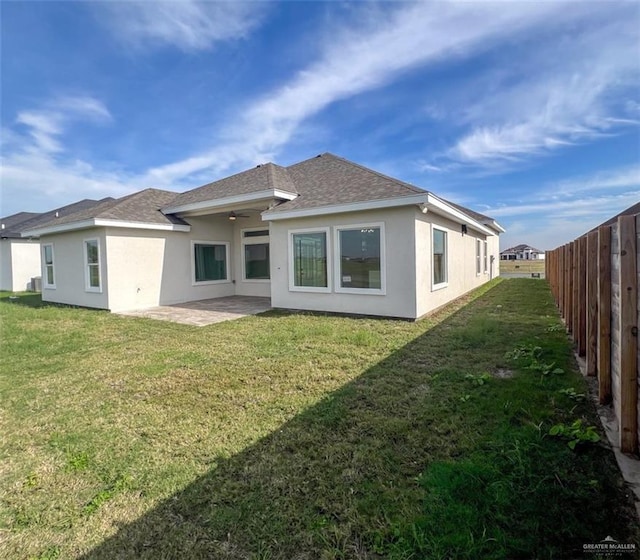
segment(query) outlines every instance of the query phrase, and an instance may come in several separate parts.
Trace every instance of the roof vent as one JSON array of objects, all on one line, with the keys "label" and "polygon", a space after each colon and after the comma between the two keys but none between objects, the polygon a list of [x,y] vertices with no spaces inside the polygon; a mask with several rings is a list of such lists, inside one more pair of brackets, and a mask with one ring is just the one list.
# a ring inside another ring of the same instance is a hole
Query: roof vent
[{"label": "roof vent", "polygon": [[263,165],[261,164],[259,164],[255,167],[258,168],[259,168]]},{"label": "roof vent", "polygon": [[55,217],[57,218],[59,217],[59,213],[57,210],[55,213]]},{"label": "roof vent", "polygon": [[5,225],[3,222],[1,225],[1,229],[3,230],[5,229]]},{"label": "roof vent", "polygon": [[319,158],[322,157],[322,154],[319,154],[315,157]]}]

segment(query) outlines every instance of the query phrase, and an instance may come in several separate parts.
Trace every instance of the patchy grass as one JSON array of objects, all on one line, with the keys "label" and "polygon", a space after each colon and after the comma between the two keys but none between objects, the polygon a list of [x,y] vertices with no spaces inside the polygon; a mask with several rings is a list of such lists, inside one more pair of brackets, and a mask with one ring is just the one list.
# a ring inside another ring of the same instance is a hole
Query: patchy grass
[{"label": "patchy grass", "polygon": [[0,505],[0,556],[12,558],[230,558],[281,559],[563,558],[579,556],[583,542],[597,542],[610,534],[622,542],[637,542],[637,528],[611,454],[602,444],[587,442],[571,450],[564,439],[548,435],[552,426],[582,420],[584,427],[597,424],[589,401],[571,397],[586,392],[545,283],[534,280],[495,281],[420,323],[275,312],[202,328],[111,315],[104,312],[42,305],[36,295],[0,301],[2,328],[0,467],[3,481]]}]

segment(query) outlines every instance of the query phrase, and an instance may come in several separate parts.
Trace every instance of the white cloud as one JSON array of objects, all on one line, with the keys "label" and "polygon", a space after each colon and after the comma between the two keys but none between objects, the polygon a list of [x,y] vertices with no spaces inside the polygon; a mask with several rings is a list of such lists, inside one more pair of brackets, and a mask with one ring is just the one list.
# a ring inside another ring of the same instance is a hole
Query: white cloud
[{"label": "white cloud", "polygon": [[488,166],[499,165],[536,154],[547,153],[572,144],[583,142],[639,124],[637,118],[633,118],[634,101],[629,101],[621,107],[617,101],[621,91],[636,91],[640,78],[640,63],[636,55],[640,44],[637,33],[637,17],[628,17],[614,11],[610,14],[602,12],[600,26],[586,25],[586,30],[572,38],[562,41],[562,56],[558,56],[559,43],[552,41],[544,44],[529,58],[519,59],[509,75],[495,78],[504,82],[504,87],[479,92],[479,99],[464,111],[462,121],[472,128],[446,153],[447,157],[460,162]]},{"label": "white cloud", "polygon": [[169,2],[141,1],[107,2],[99,4],[99,8],[107,13],[105,21],[114,33],[129,44],[136,47],[173,46],[186,51],[192,51],[209,49],[217,42],[244,37],[261,22],[267,7],[267,3],[254,2],[174,0]]},{"label": "white cloud", "polygon": [[246,107],[241,120],[227,128],[222,142],[211,150],[187,159],[151,170],[147,176],[165,184],[170,184],[186,175],[206,168],[219,172],[234,164],[261,161],[274,154],[293,137],[303,122],[333,103],[387,84],[399,75],[419,65],[446,58],[459,58],[486,48],[507,36],[516,35],[529,27],[546,22],[554,12],[562,10],[554,3],[520,3],[516,4],[470,3],[418,3],[366,18],[364,26],[334,31],[328,40],[320,59],[295,75],[289,82]]}]

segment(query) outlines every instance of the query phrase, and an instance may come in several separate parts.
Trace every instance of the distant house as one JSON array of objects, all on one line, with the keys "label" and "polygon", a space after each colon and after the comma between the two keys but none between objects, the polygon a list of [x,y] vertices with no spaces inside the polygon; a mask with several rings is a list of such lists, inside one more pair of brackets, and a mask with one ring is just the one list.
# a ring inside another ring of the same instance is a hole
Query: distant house
[{"label": "distant house", "polygon": [[500,253],[500,260],[543,260],[545,257],[545,252],[525,244],[521,244],[505,250]]},{"label": "distant house", "polygon": [[58,217],[62,217],[97,204],[95,200],[87,199],[43,213],[22,212],[0,219],[0,290],[21,291],[32,289],[31,280],[41,275],[41,261],[39,238],[30,236],[23,237],[22,233]]},{"label": "distant house", "polygon": [[156,189],[148,189],[68,215],[59,217],[23,233],[42,239],[43,300],[120,311],[235,295],[270,297],[273,307],[415,319],[490,280],[498,273],[499,235],[504,231],[494,219],[451,203],[434,194],[328,153],[285,167],[268,163],[180,194]]}]

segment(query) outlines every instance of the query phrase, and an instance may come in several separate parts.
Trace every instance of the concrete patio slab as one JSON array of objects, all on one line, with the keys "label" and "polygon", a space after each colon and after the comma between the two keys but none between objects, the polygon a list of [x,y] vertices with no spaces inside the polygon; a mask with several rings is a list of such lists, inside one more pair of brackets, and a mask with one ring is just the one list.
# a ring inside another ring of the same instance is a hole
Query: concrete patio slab
[{"label": "concrete patio slab", "polygon": [[242,296],[230,296],[171,305],[116,313],[126,316],[142,317],[175,322],[195,326],[204,326],[225,321],[232,320],[251,315],[255,315],[271,309],[271,303],[270,298]]}]

